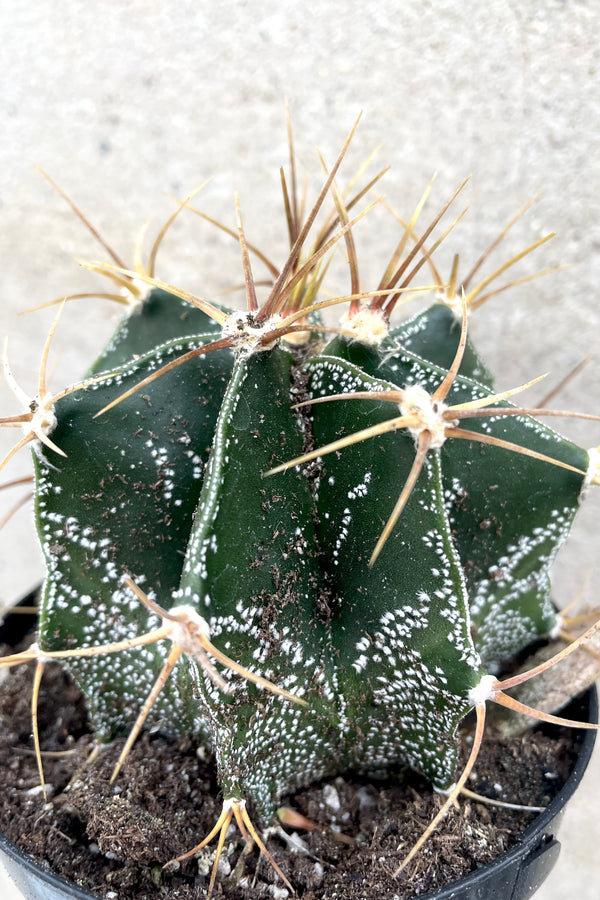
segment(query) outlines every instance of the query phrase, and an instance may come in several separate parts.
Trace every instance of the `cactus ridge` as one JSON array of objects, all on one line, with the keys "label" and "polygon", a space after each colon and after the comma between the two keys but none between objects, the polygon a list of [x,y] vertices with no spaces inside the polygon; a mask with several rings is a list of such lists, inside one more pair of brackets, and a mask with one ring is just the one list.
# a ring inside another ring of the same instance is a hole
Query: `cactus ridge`
[{"label": "cactus ridge", "polygon": [[[230,311],[155,278],[157,250],[173,219],[191,203],[188,196],[159,232],[146,267],[127,269],[112,251],[112,264],[90,265],[138,297],[82,383],[50,397],[44,384],[50,334],[38,380],[45,407],[54,417],[42,437],[25,412],[0,423],[30,427],[24,439],[47,445],[34,457],[36,519],[48,573],[42,593],[38,645],[0,664],[37,659],[36,693],[46,658],[64,659],[85,693],[94,729],[104,741],[132,729],[113,778],[143,724],[200,735],[214,750],[225,807],[212,832],[180,862],[218,835],[217,861],[230,822],[257,838],[246,800],[258,824],[266,825],[284,795],[319,778],[351,769],[369,773],[396,764],[411,766],[451,793],[443,811],[453,802],[474,764],[489,700],[517,708],[505,690],[520,682],[496,679],[497,667],[560,624],[550,602],[550,568],[588,484],[597,480],[596,455],[580,449],[536,418],[558,412],[514,406],[510,399],[527,386],[499,393],[467,334],[468,310],[483,302],[492,280],[549,238],[540,239],[469,289],[476,271],[523,211],[512,220],[459,287],[456,256],[448,286],[442,286],[431,255],[456,222],[427,250],[426,243],[462,185],[418,238],[414,229],[430,188],[424,193],[375,291],[360,292],[356,251],[349,212],[365,191],[347,199],[334,183],[352,131],[303,225],[290,134],[291,180],[282,179],[291,252],[281,268],[269,264],[274,283],[264,304],[258,304],[250,258],[260,252],[246,241],[237,199],[237,226],[246,286],[246,311]],[[388,319],[417,272],[428,263],[445,298],[391,331]],[[344,237],[350,265],[351,293],[318,302],[328,251]],[[471,710],[477,713],[476,741],[467,767],[455,782],[460,725]],[[335,203],[306,258],[301,258],[307,236],[329,191]],[[347,301],[349,306],[339,330],[314,321],[323,307]],[[596,624],[567,650],[571,653],[600,626]],[[319,334],[334,332],[324,347]]]},{"label": "cactus ridge", "polygon": [[[457,401],[442,413],[450,423],[445,432],[453,439],[445,448],[444,469],[447,484],[452,484],[448,505],[455,539],[465,563],[469,561],[467,577],[472,598],[471,612],[479,629],[478,648],[488,660],[501,661],[512,656],[538,635],[548,633],[557,623],[550,601],[548,570],[569,529],[577,504],[573,502],[573,490],[580,491],[589,465],[589,456],[525,414],[557,415],[556,411],[517,409],[503,399],[522,389],[492,396],[477,383],[456,375],[448,395]],[[534,518],[520,508],[519,497],[533,478],[539,478],[540,494],[547,486],[547,473],[537,467],[524,466],[499,490],[486,482],[486,471],[495,473],[486,458],[456,444],[456,438],[500,442],[498,446],[525,454],[539,454],[538,459],[561,466],[569,466],[579,478],[570,485],[558,477],[556,491],[547,494],[546,507],[536,504],[535,526],[530,536],[522,531],[524,518]],[[384,367],[406,388],[400,389],[393,383],[373,380],[368,387],[378,394],[377,401],[401,407],[410,384],[426,385],[434,398],[440,386],[432,383],[423,361],[399,352],[392,366],[389,352]],[[356,385],[349,387],[349,371],[339,374],[336,384],[342,384],[343,393],[337,393],[332,378],[324,389],[325,372],[340,367],[337,358],[326,356],[327,348],[324,354],[310,363],[317,400],[366,399],[368,394],[356,393]],[[377,426],[371,426],[355,434],[318,447],[307,456],[293,460],[279,468],[286,468],[333,451],[377,433]],[[493,541],[497,553],[506,551],[495,559],[490,555],[489,543],[480,541],[473,547],[472,535],[484,523],[487,528],[505,519],[504,508],[515,510]],[[381,367],[361,349],[335,338],[334,349],[350,357],[357,356],[364,367],[357,372],[362,374],[368,366],[379,374]],[[471,415],[491,417],[482,434],[454,427],[462,417]],[[386,420],[381,429],[410,427],[407,416]],[[524,427],[535,434],[528,438],[528,448],[521,435]],[[505,618],[503,646],[496,632]],[[523,447],[505,439],[514,435],[523,442]],[[485,624],[488,620],[494,623],[491,638]],[[488,616],[490,603],[494,605],[495,616]],[[381,546],[390,523],[376,545]],[[533,620],[526,618],[526,610],[533,614]],[[447,373],[438,370],[437,377],[442,378]],[[397,503],[395,517],[401,511]],[[552,456],[547,452],[552,444]],[[566,505],[560,508],[562,497]],[[527,601],[528,592],[534,595]]]}]

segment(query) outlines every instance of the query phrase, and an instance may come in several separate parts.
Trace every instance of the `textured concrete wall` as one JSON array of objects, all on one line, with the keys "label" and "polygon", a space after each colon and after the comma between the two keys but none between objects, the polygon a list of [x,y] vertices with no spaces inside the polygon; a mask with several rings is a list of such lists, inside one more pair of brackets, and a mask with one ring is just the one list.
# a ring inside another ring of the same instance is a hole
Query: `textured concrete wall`
[{"label": "textured concrete wall", "polygon": [[[52,313],[46,310],[20,319],[18,311],[72,292],[97,289],[97,280],[72,261],[106,256],[32,165],[43,166],[75,200],[119,253],[131,261],[134,237],[149,217],[155,229],[174,207],[167,194],[181,195],[212,175],[199,201],[206,211],[232,224],[234,186],[240,193],[248,235],[279,262],[286,251],[277,170],[286,160],[284,97],[290,102],[301,165],[316,185],[319,174],[315,145],[331,160],[360,109],[364,115],[345,169],[349,174],[367,152],[383,141],[375,166],[392,165],[381,190],[398,212],[408,215],[433,172],[439,172],[429,209],[434,210],[469,172],[474,176],[464,195],[472,207],[439,259],[445,273],[456,250],[471,262],[533,192],[544,193],[495,258],[499,263],[551,229],[558,236],[517,270],[519,275],[564,262],[571,268],[498,297],[473,320],[473,331],[504,388],[551,369],[553,383],[599,344],[600,161],[598,67],[600,7],[594,2],[524,0],[380,2],[194,2],[31,0],[26,5],[0,0],[4,76],[0,93],[0,333],[10,333],[10,364],[26,391],[34,390],[36,365]],[[210,298],[239,279],[238,253],[233,243],[192,217],[182,217],[168,238],[159,261],[159,275]],[[108,302],[83,301],[66,309],[53,347],[57,387],[80,374],[112,328],[117,312]],[[0,597],[9,602],[38,580],[42,569],[25,508],[2,537],[0,553]],[[588,503],[557,576],[557,597],[564,602],[581,587],[598,554],[597,528],[599,497]],[[597,866],[598,834],[581,819],[556,881],[558,895],[597,896],[590,866]],[[379,277],[398,234],[389,215],[379,211],[357,230],[365,287]],[[560,406],[599,412],[600,362],[598,356],[560,398]],[[568,421],[563,429],[586,446],[600,442],[598,427]],[[11,414],[18,409],[4,385],[0,386],[0,411]],[[28,469],[25,456],[4,471],[2,481]],[[342,265],[335,271],[334,288],[347,290]],[[587,596],[597,597],[600,574],[595,570]],[[14,434],[3,430],[0,449],[6,451]],[[0,497],[5,510],[18,494]],[[591,801],[578,800],[582,817]],[[592,847],[583,842],[589,832],[596,837]]]}]

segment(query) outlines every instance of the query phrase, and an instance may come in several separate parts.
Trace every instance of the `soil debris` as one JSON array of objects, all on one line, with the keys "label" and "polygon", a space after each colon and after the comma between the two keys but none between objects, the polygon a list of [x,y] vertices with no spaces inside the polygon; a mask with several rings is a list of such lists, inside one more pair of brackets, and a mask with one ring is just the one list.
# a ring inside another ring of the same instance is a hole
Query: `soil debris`
[{"label": "soil debris", "polygon": [[[174,871],[163,871],[162,864],[197,844],[215,823],[222,808],[213,761],[206,748],[187,739],[175,740],[156,731],[142,735],[134,747],[114,786],[108,783],[123,741],[116,741],[96,752],[80,692],[61,668],[54,664],[47,666],[40,695],[39,722],[50,801],[44,805],[32,746],[30,713],[31,671],[24,666],[11,671],[0,692],[0,828],[22,849],[100,897],[145,900],[200,900],[206,896],[215,849],[212,845]],[[390,771],[377,778],[348,775],[314,785],[283,800],[320,827],[309,831],[287,832],[275,825],[269,832],[268,848],[303,900],[405,900],[434,890],[482,866],[510,847],[535,816],[534,812],[512,811],[463,798],[402,878],[395,880],[391,874],[439,808],[443,798],[431,791],[427,782],[413,773]],[[544,807],[565,783],[575,759],[577,735],[562,728],[541,728],[510,742],[487,735],[468,788],[493,799]],[[285,900],[289,892],[255,848],[248,849],[237,831],[228,832],[214,895],[215,900]]]}]

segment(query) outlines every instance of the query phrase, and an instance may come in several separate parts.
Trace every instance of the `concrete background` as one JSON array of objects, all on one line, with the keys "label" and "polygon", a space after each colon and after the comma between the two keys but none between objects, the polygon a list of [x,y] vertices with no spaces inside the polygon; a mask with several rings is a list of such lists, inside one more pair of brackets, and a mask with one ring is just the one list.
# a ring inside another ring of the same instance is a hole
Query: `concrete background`
[{"label": "concrete background", "polygon": [[[211,175],[196,205],[233,225],[233,189],[239,189],[248,237],[280,263],[286,250],[277,168],[287,162],[283,98],[290,104],[300,165],[314,190],[321,176],[315,146],[331,161],[360,110],[364,115],[344,169],[346,179],[369,151],[384,142],[372,170],[391,164],[381,190],[398,212],[409,216],[432,172],[439,174],[428,209],[432,215],[468,173],[474,176],[464,195],[472,207],[438,259],[445,274],[457,250],[468,265],[530,196],[542,188],[544,193],[493,258],[499,263],[548,231],[557,230],[557,237],[515,270],[515,277],[563,262],[571,268],[496,298],[472,319],[472,332],[502,387],[511,387],[550,369],[553,384],[599,344],[600,157],[598,72],[600,8],[596,2],[515,0],[402,2],[221,2],[191,2],[31,0],[26,5],[0,0],[3,70],[0,92],[0,334],[10,334],[10,365],[26,391],[34,391],[37,362],[53,313],[48,310],[20,318],[19,311],[71,292],[98,289],[99,281],[73,261],[107,257],[32,165],[44,167],[89,216],[102,234],[129,263],[138,229],[151,217],[155,231],[174,207],[167,194],[181,196]],[[211,299],[240,280],[239,255],[234,243],[191,215],[180,218],[159,255],[158,275]],[[539,891],[540,900],[573,895],[595,899],[600,871],[597,805],[600,765],[598,759],[563,823],[564,852],[551,884]],[[114,326],[119,309],[100,300],[69,304],[61,321],[52,354],[56,390],[81,375]],[[555,579],[557,599],[564,604],[587,583],[585,597],[592,602],[600,586],[597,531],[600,496],[592,496],[586,504]],[[28,510],[23,507],[3,533],[0,548],[0,599],[11,603],[40,579],[41,567]],[[373,286],[399,237],[391,217],[381,210],[357,229],[364,287]],[[558,400],[560,407],[600,412],[600,361],[598,356]],[[600,444],[599,427],[569,420],[562,430],[586,446]],[[29,470],[25,452],[1,473],[3,482]],[[329,284],[334,291],[348,291],[342,256]],[[2,415],[20,411],[4,384],[0,388]],[[0,455],[10,448],[14,431],[1,429]],[[18,499],[18,489],[0,495],[4,511]],[[531,390],[532,403],[546,390]]]}]

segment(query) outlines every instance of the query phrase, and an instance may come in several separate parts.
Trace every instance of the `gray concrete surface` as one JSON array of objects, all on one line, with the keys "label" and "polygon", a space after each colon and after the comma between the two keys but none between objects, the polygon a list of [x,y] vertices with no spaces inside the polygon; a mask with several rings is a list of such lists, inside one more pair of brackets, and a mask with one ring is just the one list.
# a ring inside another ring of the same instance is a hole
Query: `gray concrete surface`
[{"label": "gray concrete surface", "polygon": [[[439,172],[429,209],[439,206],[466,174],[474,175],[465,193],[471,208],[440,259],[445,272],[455,251],[471,262],[530,195],[543,188],[543,194],[494,259],[501,261],[551,229],[558,236],[518,269],[519,275],[564,262],[571,268],[498,297],[473,318],[473,333],[505,388],[551,369],[553,383],[599,344],[600,159],[598,69],[600,9],[595,2],[434,0],[422,3],[380,2],[191,2],[32,0],[25,5],[0,0],[3,70],[0,92],[0,333],[10,335],[10,361],[16,377],[27,391],[33,389],[37,362],[52,312],[19,317],[19,310],[72,292],[97,289],[98,280],[72,261],[106,256],[32,165],[43,166],[76,201],[115,248],[130,261],[135,235],[149,217],[154,229],[174,208],[168,194],[180,196],[211,175],[198,203],[211,214],[233,223],[233,189],[239,189],[248,236],[280,261],[285,251],[277,168],[286,161],[284,97],[291,107],[301,167],[318,183],[317,143],[330,161],[360,110],[364,116],[344,170],[347,176],[368,152],[383,141],[375,166],[392,165],[381,190],[394,207],[407,216],[432,173]],[[188,215],[172,230],[159,260],[159,276],[213,298],[240,278],[237,250],[231,242]],[[597,898],[600,870],[597,802],[600,786],[598,757],[564,822],[564,850],[553,881],[539,893],[540,900],[570,896]],[[53,349],[56,386],[79,376],[111,330],[117,312],[107,301],[84,301],[66,308]],[[598,597],[597,534],[600,497],[589,498],[569,547],[562,553],[555,581],[557,600],[567,602],[587,582],[586,599]],[[0,555],[0,598],[9,603],[38,581],[42,569],[26,507],[3,534]],[[397,236],[390,216],[379,211],[357,231],[365,287],[379,277]],[[600,357],[561,394],[561,407],[599,412]],[[587,446],[600,443],[598,427],[567,421],[563,430]],[[7,467],[2,480],[27,471],[26,453]],[[18,411],[4,384],[0,388],[0,408],[5,415]],[[333,271],[332,290],[348,289],[342,263]],[[6,452],[14,435],[0,432],[0,453]],[[17,493],[0,497],[4,510],[17,498]],[[14,896],[2,881],[3,897]]]}]

